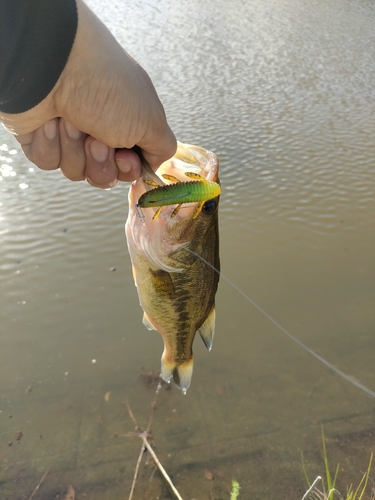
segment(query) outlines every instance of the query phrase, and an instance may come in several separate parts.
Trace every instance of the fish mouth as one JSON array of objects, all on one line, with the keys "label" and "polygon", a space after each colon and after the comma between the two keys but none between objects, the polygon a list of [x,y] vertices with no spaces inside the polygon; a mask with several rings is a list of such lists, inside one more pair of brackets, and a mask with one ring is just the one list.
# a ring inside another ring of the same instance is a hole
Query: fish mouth
[{"label": "fish mouth", "polygon": [[[218,176],[218,160],[215,154],[203,148],[193,145],[178,142],[177,150],[174,156],[162,164],[155,173],[143,165],[141,178],[134,182],[129,193],[129,207],[136,206],[141,196],[146,192],[155,188],[155,184],[162,186],[173,184],[173,181],[167,180],[163,177],[165,175],[173,177],[182,182],[186,182],[190,180],[184,173],[190,173],[197,174],[207,181],[219,183]],[[157,206],[139,211],[140,218],[144,218],[144,224],[148,224],[150,218],[154,216],[157,210]],[[194,213],[197,203],[182,204],[180,217],[188,217]],[[177,205],[177,204],[162,207],[162,212],[165,218],[171,217]],[[151,187],[150,180],[153,184]]]},{"label": "fish mouth", "polygon": [[[217,156],[210,151],[195,145],[185,144],[178,142],[178,145],[176,153],[173,157],[162,164],[157,171],[157,174],[160,178],[164,173],[172,175],[175,174],[177,178],[179,174],[183,174],[186,172],[192,172],[201,175],[205,180],[209,181],[218,182],[218,163]],[[189,180],[186,177],[181,179],[183,181]]]}]

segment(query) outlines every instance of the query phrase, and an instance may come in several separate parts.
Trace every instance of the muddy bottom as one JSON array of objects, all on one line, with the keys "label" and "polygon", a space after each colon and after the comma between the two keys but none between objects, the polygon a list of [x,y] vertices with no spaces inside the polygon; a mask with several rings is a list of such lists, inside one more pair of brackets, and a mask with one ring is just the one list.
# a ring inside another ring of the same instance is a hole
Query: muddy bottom
[{"label": "muddy bottom", "polygon": [[[253,378],[246,396],[234,383],[217,381],[210,392],[202,385],[184,396],[174,387],[162,386],[153,415],[150,441],[158,457],[184,499],[203,498],[219,500],[230,498],[231,482],[234,478],[240,483],[242,498],[281,498],[300,499],[306,489],[301,456],[296,450],[303,452],[305,465],[311,480],[324,473],[320,422],[324,427],[328,457],[333,468],[340,462],[339,486],[344,492],[349,484],[359,482],[362,473],[366,468],[375,438],[374,411],[362,411],[352,404],[353,389],[341,387],[343,397],[339,406],[333,411],[326,408],[332,396],[324,386],[342,384],[328,373],[328,381],[313,388],[302,403],[305,407],[314,406],[314,413],[322,416],[321,422],[293,420],[292,412],[279,407],[269,419],[260,416],[257,407],[270,405],[289,377],[286,373],[283,377]],[[149,370],[144,372],[125,393],[121,385],[102,379],[82,384],[56,387],[59,397],[54,401],[40,390],[24,393],[18,404],[28,418],[10,414],[10,407],[3,411],[3,429],[10,442],[3,442],[1,456],[2,481],[0,485],[2,499],[17,500],[28,499],[43,476],[47,473],[34,498],[41,500],[62,499],[71,484],[78,499],[105,499],[128,498],[141,445],[138,433],[147,427],[156,388],[155,378],[149,376]],[[136,486],[134,499],[171,499],[175,497],[150,456],[145,451]],[[127,409],[127,401],[140,428],[136,429]],[[257,388],[260,384],[269,388],[264,397]],[[289,396],[285,406],[293,408],[293,396]],[[22,428],[16,427],[19,420],[23,421]],[[8,396],[3,394],[3,404]]]}]

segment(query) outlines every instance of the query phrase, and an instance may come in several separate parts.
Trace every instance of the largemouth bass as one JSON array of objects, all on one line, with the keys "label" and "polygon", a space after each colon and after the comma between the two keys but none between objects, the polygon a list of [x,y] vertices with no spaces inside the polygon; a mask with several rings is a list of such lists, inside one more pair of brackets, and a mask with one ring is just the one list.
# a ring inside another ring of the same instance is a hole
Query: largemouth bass
[{"label": "largemouth bass", "polygon": [[200,147],[179,143],[176,155],[161,165],[155,174],[142,158],[142,177],[133,183],[129,192],[129,213],[125,228],[128,246],[133,268],[133,275],[143,313],[143,323],[149,329],[157,330],[163,338],[164,346],[161,363],[161,377],[168,382],[173,380],[176,385],[185,392],[190,385],[193,368],[193,355],[192,346],[195,335],[198,331],[208,350],[211,350],[215,324],[215,295],[218,287],[220,262],[219,254],[218,213],[219,196],[205,202],[195,203],[175,202],[158,208],[140,208],[139,199],[156,185],[165,186],[163,179],[186,182],[186,173],[195,174],[207,181],[218,183],[218,160],[215,154]]}]

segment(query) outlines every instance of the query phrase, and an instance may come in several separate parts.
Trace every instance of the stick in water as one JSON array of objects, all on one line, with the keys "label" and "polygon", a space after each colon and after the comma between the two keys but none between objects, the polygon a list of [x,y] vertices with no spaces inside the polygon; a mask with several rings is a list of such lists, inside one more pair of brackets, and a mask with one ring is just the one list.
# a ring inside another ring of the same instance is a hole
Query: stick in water
[{"label": "stick in water", "polygon": [[[135,488],[139,470],[144,451],[147,449],[151,455],[155,463],[166,480],[170,486],[173,492],[178,500],[183,500],[181,496],[167,473],[158,458],[148,441],[148,437],[151,437],[150,431],[153,417],[154,411],[156,407],[156,400],[161,388],[161,384],[159,382],[156,392],[154,400],[151,405],[151,411],[147,427],[145,431],[134,434],[142,439],[142,445],[140,453],[137,462],[133,478],[130,494],[128,500],[132,500],[133,495]],[[133,413],[127,401],[126,402],[129,415],[135,426],[136,431],[141,429],[135,418]]]}]

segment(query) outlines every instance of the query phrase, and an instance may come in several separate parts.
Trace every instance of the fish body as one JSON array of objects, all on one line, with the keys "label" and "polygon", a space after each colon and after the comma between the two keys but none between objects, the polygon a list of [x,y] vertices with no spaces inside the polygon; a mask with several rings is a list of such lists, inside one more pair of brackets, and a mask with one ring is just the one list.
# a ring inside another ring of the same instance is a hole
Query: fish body
[{"label": "fish body", "polygon": [[[144,164],[141,178],[133,183],[129,192],[129,213],[126,225],[127,242],[133,268],[133,274],[141,306],[144,312],[143,322],[147,328],[157,330],[162,336],[164,343],[164,351],[162,356],[161,377],[168,382],[172,380],[181,390],[186,391],[190,384],[193,367],[193,354],[192,347],[195,335],[199,332],[207,348],[211,350],[215,323],[215,295],[218,287],[220,262],[219,254],[218,213],[219,196],[204,203],[198,215],[193,219],[198,203],[184,204],[175,216],[171,216],[180,200],[174,205],[164,205],[156,221],[153,217],[157,208],[144,208],[141,217],[137,205],[142,195],[151,189],[146,179],[155,176]],[[179,143],[176,155],[160,166],[157,172],[159,177],[158,184],[165,185],[161,178],[165,174],[183,181],[185,172],[194,172],[207,181],[218,183],[218,160],[215,154],[202,148]]]}]

